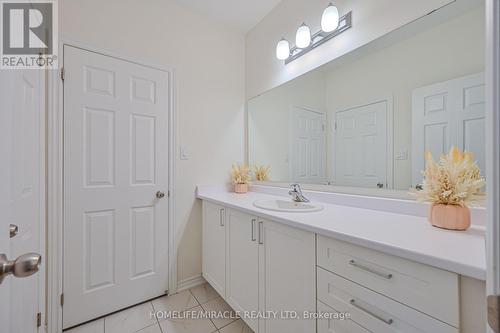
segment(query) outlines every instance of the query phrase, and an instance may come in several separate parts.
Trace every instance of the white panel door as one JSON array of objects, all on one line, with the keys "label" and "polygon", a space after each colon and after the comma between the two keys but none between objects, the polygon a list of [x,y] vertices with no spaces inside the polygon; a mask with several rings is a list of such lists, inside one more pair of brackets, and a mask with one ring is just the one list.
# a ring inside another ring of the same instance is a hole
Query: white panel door
[{"label": "white panel door", "polygon": [[167,72],[69,46],[64,46],[65,81],[64,81],[64,284],[65,303],[63,310],[63,326],[66,328],[155,297],[164,294],[168,287],[168,196],[157,198],[155,192],[168,192],[168,125],[170,76]]},{"label": "white panel door", "polygon": [[412,186],[422,183],[422,176],[421,171],[425,169],[424,151],[430,151],[436,160],[440,155],[447,153],[452,146],[465,150],[473,152],[483,174],[485,174],[485,97],[484,73],[479,73],[419,88],[413,91],[412,122],[413,139],[412,160]]},{"label": "white panel door", "polygon": [[387,124],[388,110],[388,101],[382,101],[358,107],[335,113],[333,128],[335,132],[334,136],[333,166],[334,184],[342,186],[371,187],[371,188],[388,187],[387,171],[388,149],[388,128]]},{"label": "white panel door", "polygon": [[272,333],[276,332],[299,333],[316,331],[316,320],[302,318],[304,312],[314,313],[316,308],[316,269],[315,246],[315,234],[286,226],[280,223],[264,220],[259,222],[258,238],[259,242],[259,309],[260,313],[288,311],[295,311],[300,317],[296,319],[271,319],[261,320],[259,324],[259,333]]},{"label": "white panel door", "polygon": [[292,181],[296,182],[321,184],[326,182],[325,169],[326,171],[326,158],[325,141],[326,136],[325,121],[326,117],[324,113],[318,112],[297,107],[293,107],[291,113],[291,121],[290,164]]},{"label": "white panel door", "polygon": [[[2,161],[0,170],[1,188],[0,254],[5,254],[8,260],[13,260],[26,253],[35,253],[44,255],[45,205],[45,100],[45,72],[41,70],[13,70],[2,72],[0,76],[0,87],[1,93],[0,106],[1,110],[0,135]],[[16,278],[8,275],[0,285],[0,315],[1,331],[12,333],[33,333],[43,330],[37,326],[37,312],[42,317],[44,302],[44,268],[41,264],[39,273],[25,278]],[[18,226],[18,233],[9,236],[9,225]]]},{"label": "white panel door", "polygon": [[223,297],[225,297],[226,273],[226,237],[225,208],[204,200],[203,205],[202,240],[202,271],[204,279]]},{"label": "white panel door", "polygon": [[[243,312],[248,311],[258,311],[258,296],[259,292],[258,277],[259,254],[256,225],[257,219],[253,216],[237,211],[230,209],[226,209],[226,228],[228,228],[228,249],[226,259],[227,276],[226,281],[226,301],[234,310]],[[258,328],[258,319],[242,318],[250,327],[253,331],[257,332]]]}]

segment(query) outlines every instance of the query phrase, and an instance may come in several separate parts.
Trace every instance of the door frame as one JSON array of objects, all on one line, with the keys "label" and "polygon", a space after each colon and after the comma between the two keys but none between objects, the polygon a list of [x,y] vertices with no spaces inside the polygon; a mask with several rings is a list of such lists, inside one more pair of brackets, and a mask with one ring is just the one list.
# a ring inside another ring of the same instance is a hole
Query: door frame
[{"label": "door frame", "polygon": [[[487,278],[486,282],[487,290],[487,295],[499,295],[500,293],[500,216],[500,209],[497,204],[500,199],[500,98],[498,91],[500,88],[500,47],[499,43],[500,35],[500,0],[486,0],[486,115],[486,176],[488,180],[487,193],[487,209],[488,213],[487,222],[486,242],[487,258]],[[487,325],[488,332],[494,331]]]},{"label": "door frame", "polygon": [[328,180],[328,158],[327,154],[328,138],[327,128],[328,118],[326,111],[313,110],[312,108],[291,104],[289,107],[289,134],[288,132],[289,142],[288,153],[289,173],[290,179],[293,179],[295,167],[292,162],[293,162],[292,156],[295,154],[293,144],[295,136],[295,109],[300,109],[314,113],[324,115],[324,127],[325,125],[324,134],[324,159],[323,163],[324,171],[324,179],[326,183]]},{"label": "door frame", "polygon": [[63,217],[64,202],[63,187],[63,163],[64,159],[63,148],[63,124],[64,102],[63,82],[61,78],[61,70],[64,66],[64,45],[70,46],[144,66],[168,73],[170,77],[170,84],[168,93],[171,97],[169,103],[168,126],[169,133],[168,152],[168,191],[169,195],[168,202],[168,227],[169,233],[168,237],[169,293],[177,291],[177,252],[174,221],[175,203],[175,179],[176,169],[175,152],[177,133],[176,112],[177,106],[176,73],[173,67],[149,63],[142,60],[126,56],[64,37],[59,40],[60,69],[49,72],[47,83],[47,107],[48,111],[47,130],[47,220],[51,222],[47,224],[47,333],[61,333],[63,326],[62,296],[63,290],[63,245],[64,241],[63,226],[64,222]]},{"label": "door frame", "polygon": [[386,96],[355,105],[346,109],[329,111],[330,121],[331,136],[328,139],[327,157],[330,163],[327,165],[328,181],[329,183],[333,177],[335,181],[335,167],[336,159],[335,154],[331,152],[335,148],[336,142],[335,138],[336,136],[335,124],[337,120],[337,113],[348,111],[353,109],[383,102],[387,102],[386,129],[386,135],[387,141],[386,146],[387,152],[386,163],[386,175],[387,189],[394,189],[394,162],[395,164],[394,155],[394,111],[393,106],[394,102],[394,98],[392,94],[387,94]]}]

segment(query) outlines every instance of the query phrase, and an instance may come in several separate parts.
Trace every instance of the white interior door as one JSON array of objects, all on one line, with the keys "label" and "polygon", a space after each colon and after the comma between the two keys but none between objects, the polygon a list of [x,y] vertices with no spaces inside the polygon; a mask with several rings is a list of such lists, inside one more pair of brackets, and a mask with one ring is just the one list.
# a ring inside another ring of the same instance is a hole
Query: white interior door
[{"label": "white interior door", "polygon": [[[64,46],[65,81],[64,86],[64,289],[63,327],[66,328],[166,293],[168,286],[168,126],[170,77],[168,72],[69,46]],[[164,192],[166,196],[158,198],[157,191]]]},{"label": "white interior door", "polygon": [[412,124],[413,135],[412,170],[412,181],[413,185],[419,184],[423,181],[421,172],[425,167],[424,155],[425,151],[430,151],[436,160],[442,154],[447,153],[452,146],[468,151],[473,152],[483,175],[485,174],[485,94],[484,73],[479,73],[419,88],[413,91]]},{"label": "white interior door", "polygon": [[298,107],[293,107],[291,113],[291,118],[290,163],[292,180],[295,182],[320,184],[326,182],[325,169],[326,171],[326,152],[325,148],[326,134],[326,117],[324,113],[314,111]]},{"label": "white interior door", "polygon": [[[1,189],[0,254],[4,253],[7,259],[12,260],[28,253],[44,254],[45,208],[45,172],[44,168],[45,154],[45,101],[44,70],[11,70],[2,72],[0,76],[1,97],[0,102],[1,113],[0,136],[2,160],[0,173],[1,181]],[[6,277],[0,285],[0,314],[1,332],[18,333],[34,333],[39,331],[39,326],[43,324],[44,292],[44,279],[43,266],[39,265],[40,271],[36,274],[23,278],[18,278],[11,275]],[[17,232],[10,235],[9,230],[10,226],[17,226]]]},{"label": "white interior door", "polygon": [[334,185],[344,186],[369,187],[373,188],[388,187],[387,171],[388,151],[388,100],[378,102],[335,113],[333,128],[335,133],[333,147],[333,164]]}]

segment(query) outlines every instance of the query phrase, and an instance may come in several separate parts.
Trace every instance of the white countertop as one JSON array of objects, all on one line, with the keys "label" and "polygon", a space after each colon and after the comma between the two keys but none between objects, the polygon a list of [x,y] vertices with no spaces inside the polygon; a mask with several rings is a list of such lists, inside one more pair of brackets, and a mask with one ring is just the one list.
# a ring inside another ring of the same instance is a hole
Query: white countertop
[{"label": "white countertop", "polygon": [[199,186],[197,192],[198,198],[220,204],[231,208],[238,209],[262,218],[271,220],[309,231],[411,260],[481,280],[486,280],[486,255],[484,231],[472,228],[467,231],[450,231],[432,227],[424,217],[400,214],[376,210],[323,203],[324,209],[318,212],[302,213],[290,213],[271,211],[258,208],[253,205],[255,200],[281,199],[285,197],[256,192],[241,194],[225,191],[219,187]]}]

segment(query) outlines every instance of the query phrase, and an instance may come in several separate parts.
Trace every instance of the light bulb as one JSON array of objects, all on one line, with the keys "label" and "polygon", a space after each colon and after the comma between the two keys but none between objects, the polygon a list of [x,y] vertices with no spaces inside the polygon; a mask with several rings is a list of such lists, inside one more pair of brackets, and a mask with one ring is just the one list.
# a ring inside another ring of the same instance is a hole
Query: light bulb
[{"label": "light bulb", "polygon": [[330,3],[329,5],[324,11],[322,15],[321,23],[321,27],[324,32],[330,32],[336,30],[339,25],[339,12],[337,8],[338,7],[336,7]]},{"label": "light bulb", "polygon": [[305,48],[309,46],[311,42],[311,37],[310,28],[304,23],[297,29],[296,36],[296,46],[299,48]]},{"label": "light bulb", "polygon": [[282,38],[277,44],[276,49],[276,55],[277,59],[282,60],[286,60],[290,55],[290,47],[289,43],[286,39]]}]

